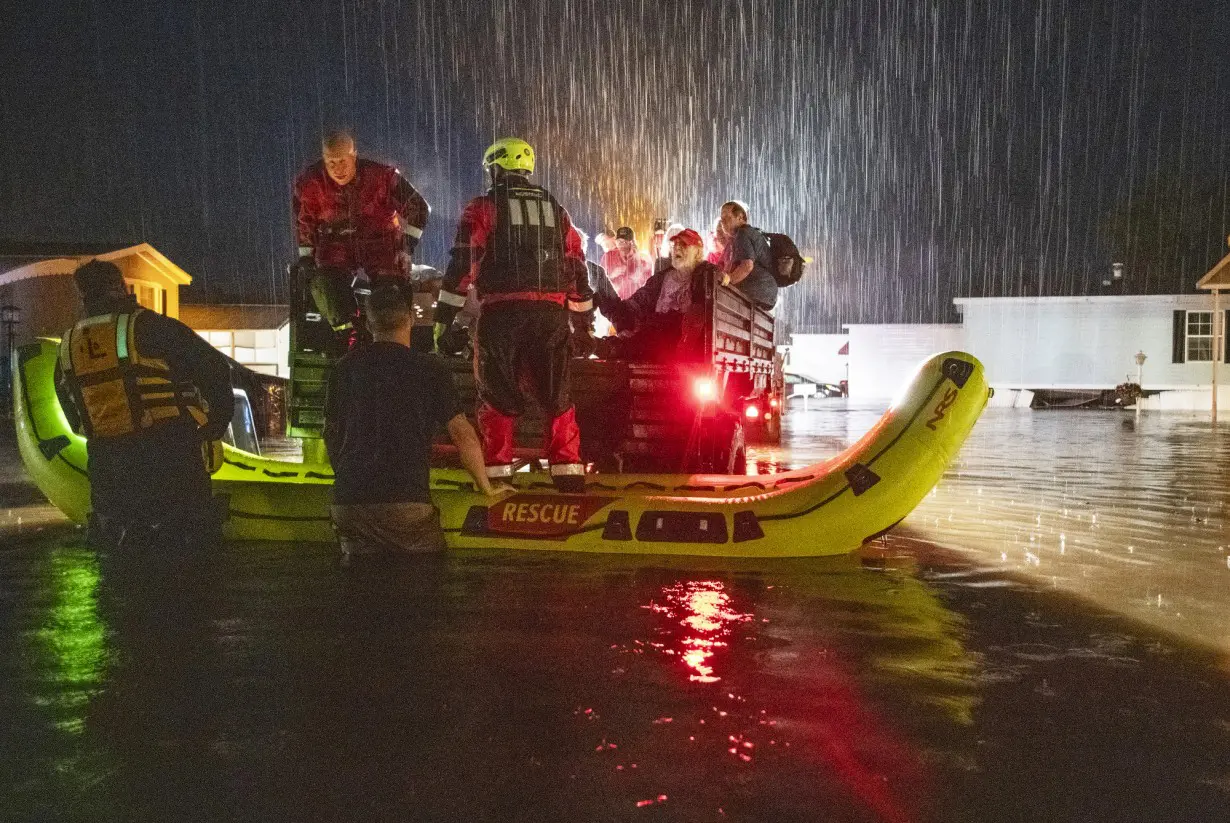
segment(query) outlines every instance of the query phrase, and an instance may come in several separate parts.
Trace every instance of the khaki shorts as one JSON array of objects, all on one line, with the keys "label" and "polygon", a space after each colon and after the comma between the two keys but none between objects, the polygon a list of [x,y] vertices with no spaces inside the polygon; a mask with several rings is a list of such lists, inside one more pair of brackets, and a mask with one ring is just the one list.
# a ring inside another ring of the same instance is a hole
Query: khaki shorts
[{"label": "khaki shorts", "polygon": [[425,553],[444,551],[446,547],[438,509],[433,505],[414,502],[399,503],[340,505],[331,506],[332,519],[344,554],[364,554],[380,552]]}]

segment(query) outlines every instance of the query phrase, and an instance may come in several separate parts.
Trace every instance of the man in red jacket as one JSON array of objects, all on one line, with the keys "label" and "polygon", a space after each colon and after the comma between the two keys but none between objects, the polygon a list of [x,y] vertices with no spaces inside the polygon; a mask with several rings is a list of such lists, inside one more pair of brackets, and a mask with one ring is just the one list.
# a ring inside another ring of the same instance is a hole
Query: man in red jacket
[{"label": "man in red jacket", "polygon": [[593,303],[580,238],[567,213],[549,192],[527,180],[534,169],[534,149],[522,139],[508,138],[495,142],[483,156],[493,184],[487,194],[470,201],[463,213],[439,297],[435,319],[437,334],[447,330],[464,302],[471,281],[476,285],[481,306],[476,338],[476,370],[479,406],[477,416],[484,443],[484,457],[489,478],[506,478],[512,474],[515,422],[526,406],[521,387],[526,385],[549,420],[545,446],[553,482],[561,491],[584,491],[584,467],[580,454],[580,436],[569,392],[570,337],[574,328],[579,337],[588,337],[593,317]]},{"label": "man in red jacket", "polygon": [[322,141],[322,159],[300,173],[294,185],[293,211],[296,217],[300,267],[312,272],[309,286],[319,311],[336,331],[350,327],[359,311],[351,289],[361,270],[374,285],[381,280],[405,287],[410,273],[410,260],[427,223],[430,207],[416,189],[393,167],[357,157],[354,138],[348,131],[333,131]]}]

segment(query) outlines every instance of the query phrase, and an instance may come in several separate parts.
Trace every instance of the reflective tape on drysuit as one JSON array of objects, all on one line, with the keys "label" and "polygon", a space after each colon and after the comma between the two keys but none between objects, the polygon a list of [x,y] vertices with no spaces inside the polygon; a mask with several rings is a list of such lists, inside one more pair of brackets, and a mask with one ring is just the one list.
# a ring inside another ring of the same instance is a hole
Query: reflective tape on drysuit
[{"label": "reflective tape on drysuit", "polygon": [[87,437],[116,437],[189,417],[200,427],[207,422],[204,402],[195,386],[172,380],[171,371],[164,359],[140,356],[135,335],[136,321],[143,309],[131,313],[102,315],[81,320],[64,337],[60,344],[59,363],[82,416],[83,427]]}]

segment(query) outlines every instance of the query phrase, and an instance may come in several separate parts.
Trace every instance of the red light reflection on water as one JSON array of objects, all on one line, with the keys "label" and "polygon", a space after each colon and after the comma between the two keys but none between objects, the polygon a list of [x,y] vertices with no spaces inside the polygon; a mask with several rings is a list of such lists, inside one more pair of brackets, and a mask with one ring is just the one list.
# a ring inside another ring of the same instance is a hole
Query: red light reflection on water
[{"label": "red light reflection on water", "polygon": [[[653,723],[696,723],[685,731],[689,745],[712,746],[739,769],[754,768],[767,750],[796,762],[814,760],[817,767],[846,789],[853,801],[870,812],[872,818],[889,823],[913,823],[915,805],[929,793],[927,774],[917,752],[894,724],[882,717],[862,692],[861,681],[842,654],[814,654],[793,673],[782,673],[779,685],[765,690],[757,680],[755,666],[728,648],[754,639],[761,622],[753,613],[742,611],[728,584],[715,580],[682,580],[661,587],[653,600],[643,607],[663,620],[655,640],[634,640],[628,651],[638,654],[655,652],[682,660],[690,682],[709,684],[727,681],[722,689],[704,691],[711,704],[704,716],[658,717]],[[637,800],[638,809],[664,801],[665,797]]]},{"label": "red light reflection on water", "polygon": [[646,608],[680,622],[687,632],[680,640],[683,661],[692,671],[688,678],[693,682],[714,683],[721,681],[712,664],[716,650],[726,647],[734,625],[752,620],[752,615],[731,608],[731,599],[721,581],[685,581],[663,588],[664,602],[653,602]]}]

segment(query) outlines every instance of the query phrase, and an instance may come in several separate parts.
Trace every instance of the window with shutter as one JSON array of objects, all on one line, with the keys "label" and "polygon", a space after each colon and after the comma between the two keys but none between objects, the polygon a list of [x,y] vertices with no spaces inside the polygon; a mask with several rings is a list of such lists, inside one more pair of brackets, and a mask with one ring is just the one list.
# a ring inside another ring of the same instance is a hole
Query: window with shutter
[{"label": "window with shutter", "polygon": [[1173,314],[1172,333],[1172,363],[1185,363],[1186,345],[1186,310],[1175,310]]},{"label": "window with shutter", "polygon": [[1188,311],[1186,315],[1186,361],[1191,362],[1211,362],[1213,358],[1213,311]]},{"label": "window with shutter", "polygon": [[1223,344],[1223,349],[1222,362],[1226,363],[1230,363],[1230,332],[1230,310],[1223,311],[1223,318],[1221,333]]}]

